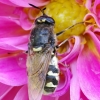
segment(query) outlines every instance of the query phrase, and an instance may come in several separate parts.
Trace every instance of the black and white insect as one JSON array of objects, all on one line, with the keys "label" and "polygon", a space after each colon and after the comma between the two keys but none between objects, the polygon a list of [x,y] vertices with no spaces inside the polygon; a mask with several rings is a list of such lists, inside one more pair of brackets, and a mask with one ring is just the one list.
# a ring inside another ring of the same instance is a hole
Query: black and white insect
[{"label": "black and white insect", "polygon": [[[66,42],[66,40],[62,43],[58,45],[57,44],[57,43],[56,35],[60,35],[68,29],[74,26],[74,25],[68,28],[63,31],[60,32],[55,35],[53,31],[55,22],[53,18],[48,16],[44,13],[44,9],[42,10],[39,8],[31,4],[29,4],[35,8],[39,9],[43,14],[42,16],[38,17],[35,21],[35,26],[32,30],[30,36],[30,38],[28,50],[27,66],[28,76],[28,86],[29,100],[41,100],[42,94],[50,94],[54,92],[59,83],[59,72],[58,61],[56,55],[56,47],[58,47],[64,43]],[[78,22],[77,24],[79,24]]]}]

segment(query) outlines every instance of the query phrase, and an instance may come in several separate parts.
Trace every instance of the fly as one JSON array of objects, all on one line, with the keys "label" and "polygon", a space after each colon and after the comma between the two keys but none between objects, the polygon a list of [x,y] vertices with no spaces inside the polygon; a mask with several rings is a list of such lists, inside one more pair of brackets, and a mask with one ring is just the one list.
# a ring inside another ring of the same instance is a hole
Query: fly
[{"label": "fly", "polygon": [[59,83],[59,73],[58,60],[56,56],[56,48],[57,48],[66,42],[67,40],[58,45],[57,46],[57,41],[56,36],[60,35],[61,34],[72,27],[78,24],[82,24],[84,22],[77,23],[74,25],[60,32],[55,35],[53,29],[54,29],[55,21],[52,17],[47,16],[44,12],[44,9],[42,10],[39,8],[31,4],[28,4],[35,8],[39,9],[43,14],[43,15],[37,18],[34,23],[35,23],[35,27],[32,30],[30,35],[30,39],[28,49],[27,65],[28,77],[28,86],[29,100],[41,100],[42,94],[49,94],[54,93]]}]

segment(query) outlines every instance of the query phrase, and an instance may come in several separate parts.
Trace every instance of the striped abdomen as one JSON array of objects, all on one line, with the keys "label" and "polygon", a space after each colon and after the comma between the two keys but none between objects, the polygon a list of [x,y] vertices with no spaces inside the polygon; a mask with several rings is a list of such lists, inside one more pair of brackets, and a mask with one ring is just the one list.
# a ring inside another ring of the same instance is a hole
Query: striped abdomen
[{"label": "striped abdomen", "polygon": [[50,62],[48,70],[46,77],[46,80],[44,88],[44,94],[49,94],[55,91],[56,88],[59,82],[59,73],[58,62],[56,56],[54,56],[56,55],[52,56],[51,62]]}]

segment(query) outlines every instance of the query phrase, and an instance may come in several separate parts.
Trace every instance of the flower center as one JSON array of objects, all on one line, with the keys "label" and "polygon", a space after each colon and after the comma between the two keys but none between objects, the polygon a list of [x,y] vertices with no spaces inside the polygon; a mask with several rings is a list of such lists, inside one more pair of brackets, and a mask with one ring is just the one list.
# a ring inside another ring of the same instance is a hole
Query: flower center
[{"label": "flower center", "polygon": [[[72,25],[73,25],[79,22],[82,22],[85,15],[86,15],[87,11],[84,6],[80,5],[79,4],[74,1],[76,0],[51,0],[51,1],[46,7],[45,13],[49,16],[53,17],[55,21],[55,25],[54,32],[57,33]],[[58,40],[61,41],[62,41],[69,37],[73,35],[79,35],[83,33],[85,29],[85,26],[82,24],[78,24],[80,25],[77,25],[74,27],[68,30],[63,34],[58,37]]]}]

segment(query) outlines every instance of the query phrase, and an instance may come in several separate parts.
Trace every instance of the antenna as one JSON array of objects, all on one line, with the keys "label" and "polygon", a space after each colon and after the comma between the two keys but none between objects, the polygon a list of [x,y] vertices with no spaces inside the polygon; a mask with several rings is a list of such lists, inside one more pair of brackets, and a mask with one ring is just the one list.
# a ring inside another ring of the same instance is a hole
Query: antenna
[{"label": "antenna", "polygon": [[59,36],[60,35],[69,29],[70,29],[75,26],[79,24],[83,24],[85,22],[81,22],[77,23],[67,28],[60,32],[56,33],[56,36]]},{"label": "antenna", "polygon": [[29,3],[29,5],[35,8],[40,10],[43,14],[43,15],[47,15],[44,13],[44,11],[46,8],[41,9],[38,7],[34,5]]}]

